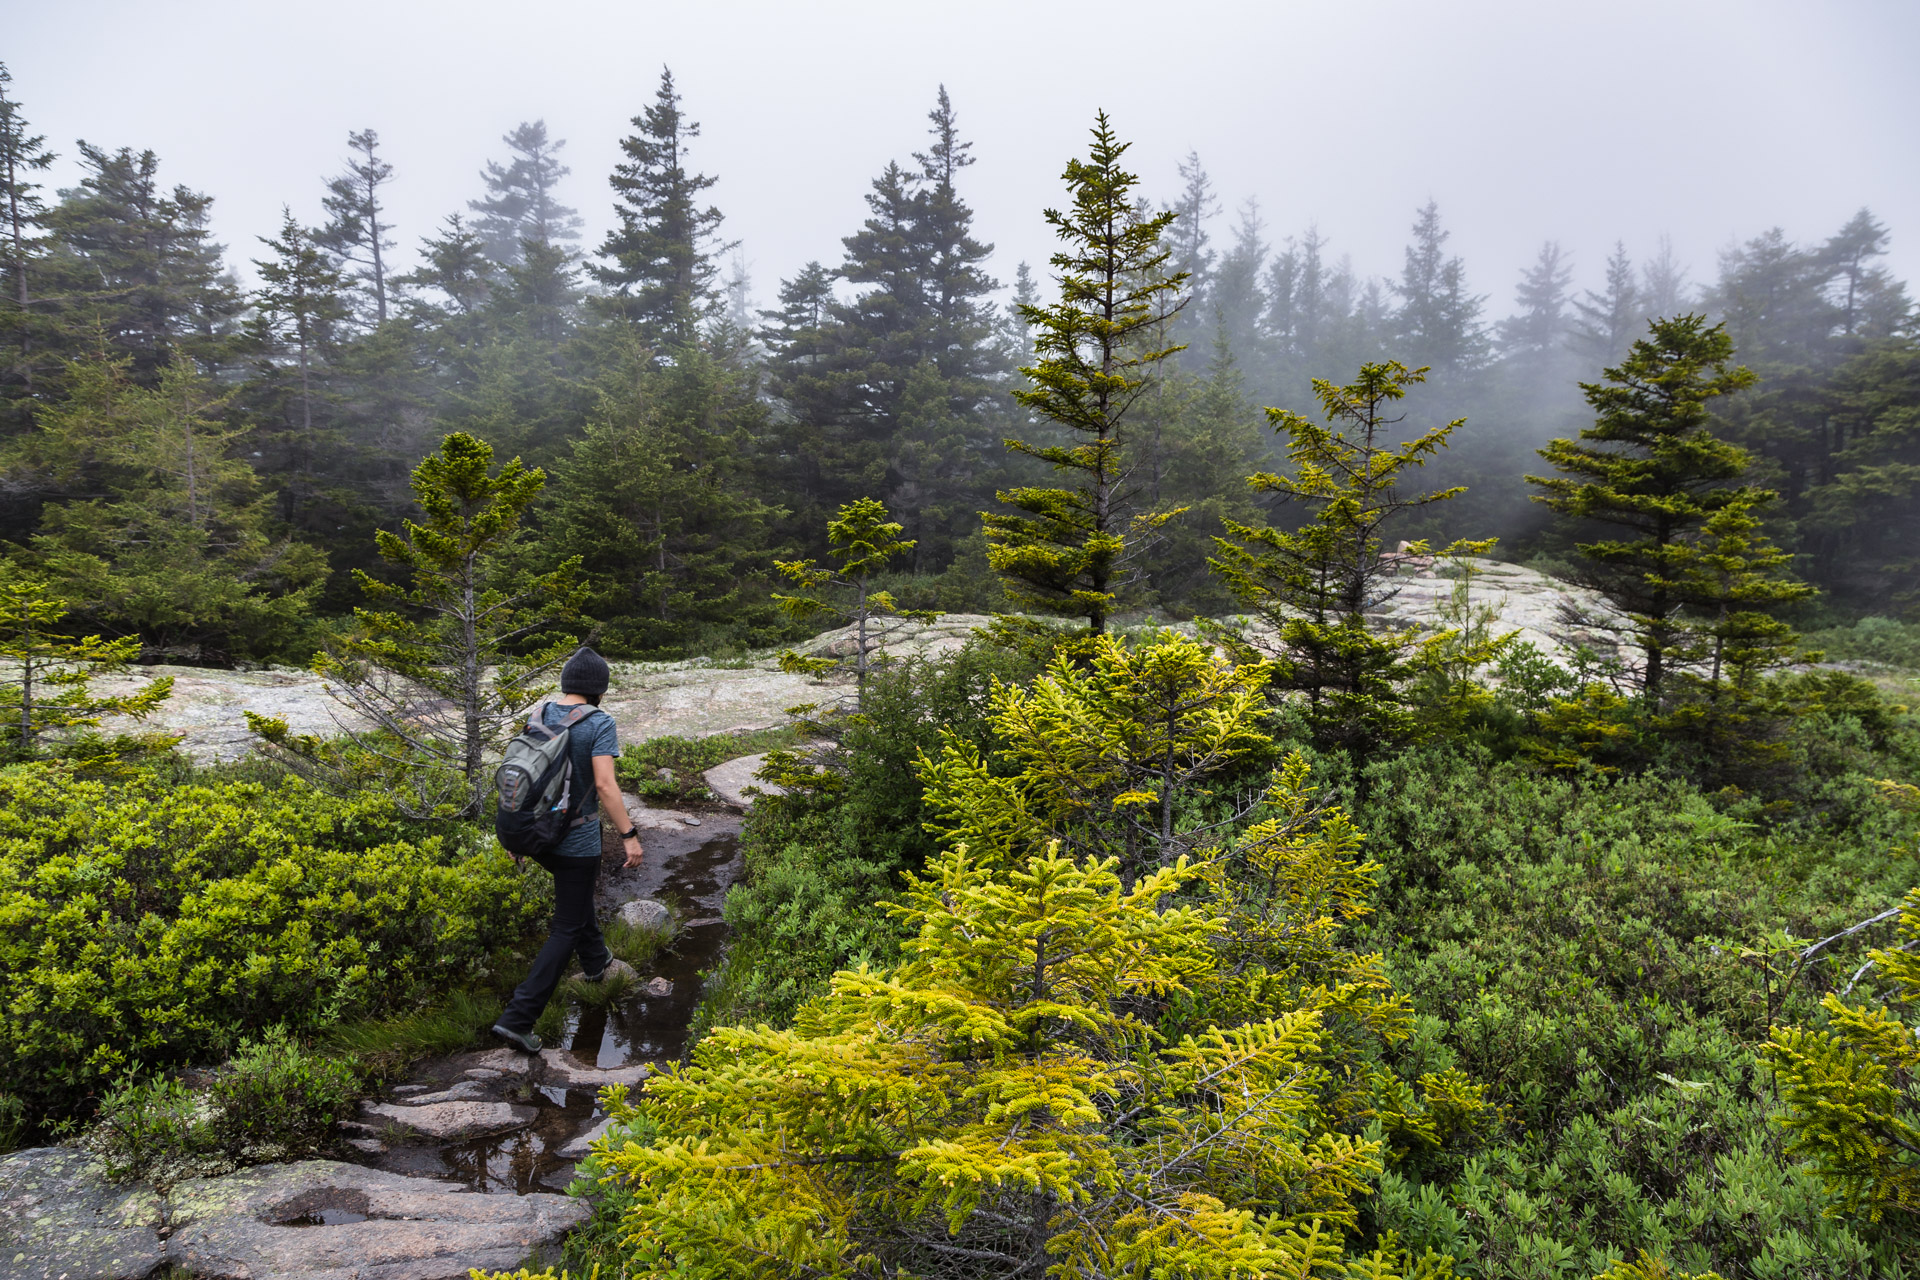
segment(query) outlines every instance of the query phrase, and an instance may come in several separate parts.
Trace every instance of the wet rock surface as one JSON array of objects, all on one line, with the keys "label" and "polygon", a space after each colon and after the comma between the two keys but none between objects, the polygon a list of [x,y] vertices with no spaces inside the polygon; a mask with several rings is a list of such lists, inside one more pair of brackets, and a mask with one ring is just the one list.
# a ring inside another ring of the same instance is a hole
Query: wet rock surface
[{"label": "wet rock surface", "polygon": [[364,1103],[361,1111],[370,1118],[386,1121],[428,1138],[450,1141],[494,1135],[524,1128],[536,1119],[537,1113],[532,1107],[492,1101],[431,1101],[423,1103],[419,1099],[407,1098],[397,1103]]}]

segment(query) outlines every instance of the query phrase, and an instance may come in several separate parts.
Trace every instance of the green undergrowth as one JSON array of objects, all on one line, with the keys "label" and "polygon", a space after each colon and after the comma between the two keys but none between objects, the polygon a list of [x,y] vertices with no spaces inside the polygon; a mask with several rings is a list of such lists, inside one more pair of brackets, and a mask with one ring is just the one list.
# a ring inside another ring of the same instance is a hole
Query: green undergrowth
[{"label": "green undergrowth", "polygon": [[[626,745],[616,764],[616,774],[623,790],[647,800],[668,803],[704,802],[714,799],[700,776],[707,770],[730,759],[796,745],[804,735],[791,725],[768,729],[718,734],[702,738],[660,737]],[[672,773],[670,778],[660,775],[663,768]]]}]

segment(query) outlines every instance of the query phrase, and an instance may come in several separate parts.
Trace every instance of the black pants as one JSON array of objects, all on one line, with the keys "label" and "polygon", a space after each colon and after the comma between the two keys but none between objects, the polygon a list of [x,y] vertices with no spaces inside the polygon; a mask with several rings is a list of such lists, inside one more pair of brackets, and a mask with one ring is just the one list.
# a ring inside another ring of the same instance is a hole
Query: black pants
[{"label": "black pants", "polygon": [[530,1032],[568,969],[570,960],[577,953],[586,974],[602,973],[612,958],[594,915],[594,891],[600,868],[600,857],[537,856],[536,860],[553,874],[555,905],[548,938],[523,982],[517,987],[498,1024],[519,1034]]}]

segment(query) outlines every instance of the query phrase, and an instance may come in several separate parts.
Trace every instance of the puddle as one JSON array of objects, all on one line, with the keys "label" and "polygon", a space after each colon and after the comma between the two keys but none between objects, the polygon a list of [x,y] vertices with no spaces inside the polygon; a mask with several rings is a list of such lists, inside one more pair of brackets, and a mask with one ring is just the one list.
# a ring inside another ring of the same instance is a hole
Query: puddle
[{"label": "puddle", "polygon": [[[707,818],[702,828],[672,833],[647,833],[648,861],[640,870],[603,875],[598,890],[603,921],[621,903],[641,896],[673,901],[683,924],[672,948],[661,954],[625,997],[604,1008],[570,1007],[563,1037],[556,1043],[584,1065],[607,1068],[678,1061],[685,1052],[689,1022],[702,994],[701,972],[717,967],[727,938],[720,915],[725,894],[740,870],[737,818]],[[540,1085],[521,1095],[521,1083],[504,1079],[487,1084],[501,1099],[532,1104],[538,1115],[530,1126],[502,1136],[442,1144],[397,1144],[363,1162],[393,1172],[455,1181],[474,1191],[513,1194],[563,1190],[571,1182],[576,1159],[559,1153],[597,1122],[597,1089]],[[453,1059],[424,1065],[419,1078],[451,1073],[446,1083],[460,1077]],[[672,984],[665,995],[650,994],[648,984],[661,977]],[[394,1088],[395,1101],[405,1102],[409,1085]]]},{"label": "puddle", "polygon": [[351,1210],[324,1208],[316,1210],[282,1221],[277,1225],[296,1227],[326,1226],[362,1222],[369,1220],[368,1214]]}]

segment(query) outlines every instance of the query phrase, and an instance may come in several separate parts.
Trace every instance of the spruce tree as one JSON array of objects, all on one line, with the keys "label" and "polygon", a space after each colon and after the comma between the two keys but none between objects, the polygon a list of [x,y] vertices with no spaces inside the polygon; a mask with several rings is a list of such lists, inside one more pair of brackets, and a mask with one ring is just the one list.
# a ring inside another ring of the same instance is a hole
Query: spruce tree
[{"label": "spruce tree", "polygon": [[210,366],[227,354],[243,306],[240,293],[222,261],[222,247],[211,239],[211,197],[176,185],[169,193],[160,185],[158,157],[151,151],[107,150],[82,141],[78,145],[83,173],[79,186],[60,191],[60,200],[43,218],[52,242],[44,266],[50,281],[43,292],[61,299],[47,308],[62,328],[62,356],[79,357],[96,345],[95,334],[105,334],[113,353],[129,357],[134,380],[152,386],[181,350]]},{"label": "spruce tree", "polygon": [[1066,246],[1049,258],[1058,273],[1059,299],[1051,305],[1022,307],[1022,315],[1036,333],[1033,365],[1022,368],[1031,385],[1014,391],[1016,402],[1065,431],[1067,444],[1045,445],[1009,438],[1008,449],[1052,465],[1073,487],[1019,487],[999,492],[999,501],[1023,514],[985,513],[989,561],[1015,599],[1049,612],[1086,619],[1089,634],[1102,634],[1120,591],[1140,574],[1137,558],[1147,540],[1176,513],[1134,510],[1136,487],[1126,439],[1127,416],[1151,384],[1156,367],[1179,349],[1154,342],[1180,307],[1184,275],[1165,272],[1170,256],[1161,239],[1176,214],[1143,215],[1132,202],[1138,178],[1120,166],[1129,144],[1119,143],[1104,110],[1097,115],[1088,160],[1070,159],[1063,175],[1073,202],[1066,212],[1048,209],[1044,216]]},{"label": "spruce tree", "polygon": [[[411,484],[422,514],[376,536],[380,557],[402,578],[397,583],[355,571],[368,606],[356,609],[354,627],[330,639],[316,666],[345,710],[353,766],[380,778],[409,816],[471,818],[482,813],[488,781],[487,758],[514,731],[574,642],[549,630],[576,614],[578,561],[564,561],[545,574],[516,573],[511,552],[525,514],[545,483],[544,473],[513,460],[494,470],[492,447],[464,433],[452,433],[414,469]],[[249,724],[290,763],[332,764],[342,753],[314,741],[289,737],[285,724],[249,714]]]},{"label": "spruce tree", "polygon": [[1486,336],[1480,313],[1485,299],[1467,290],[1463,261],[1457,256],[1446,256],[1444,246],[1451,233],[1442,229],[1436,202],[1430,201],[1419,212],[1413,228],[1414,241],[1406,248],[1402,276],[1393,287],[1401,302],[1395,320],[1397,338],[1414,363],[1428,367],[1447,378],[1477,370],[1486,354]]},{"label": "spruce tree", "polygon": [[700,126],[685,117],[670,69],[663,68],[655,102],[632,120],[635,131],[620,142],[623,158],[608,179],[618,198],[614,210],[619,223],[598,250],[605,263],[593,268],[594,276],[613,290],[612,311],[637,326],[651,344],[686,345],[696,340],[700,323],[711,315],[716,305],[716,258],[732,246],[716,242],[723,215],[716,206],[699,207],[702,196],[718,179],[689,169],[690,144],[699,137]]},{"label": "spruce tree", "polygon": [[143,718],[171,695],[173,676],[153,680],[135,694],[116,696],[95,693],[90,686],[98,677],[122,674],[140,656],[141,642],[137,635],[108,640],[96,635],[74,639],[63,624],[71,609],[48,592],[45,582],[12,575],[0,585],[0,745],[0,761],[32,758],[48,734],[96,727],[103,716],[116,715]]},{"label": "spruce tree", "polygon": [[490,160],[481,175],[488,191],[484,197],[467,202],[474,215],[473,230],[482,240],[488,257],[500,267],[520,265],[524,243],[546,248],[561,247],[579,240],[582,222],[576,210],[560,204],[556,196],[557,185],[572,171],[557,158],[566,144],[564,139],[550,139],[543,119],[524,123],[501,138],[512,154],[506,166]]},{"label": "spruce tree", "polygon": [[4,407],[0,409],[0,435],[12,434],[30,425],[30,405],[36,389],[36,367],[52,359],[46,350],[51,338],[47,321],[34,313],[32,270],[44,251],[41,223],[47,207],[32,176],[49,168],[56,156],[46,148],[44,135],[35,135],[10,91],[12,76],[4,63],[0,63],[0,219],[4,219],[7,271],[6,289],[0,299],[0,338],[8,353],[0,373],[0,396],[4,396]]},{"label": "spruce tree", "polygon": [[376,327],[388,320],[390,280],[385,256],[395,245],[387,236],[393,225],[385,220],[385,200],[380,190],[393,180],[392,166],[380,158],[378,133],[371,128],[348,134],[348,146],[352,154],[343,173],[330,180],[322,203],[330,219],[320,233],[320,240],[343,265],[351,264],[368,295],[367,321]]},{"label": "spruce tree", "polygon": [[1550,241],[1542,245],[1534,263],[1524,270],[1515,297],[1517,312],[1500,323],[1499,332],[1506,354],[1532,362],[1546,361],[1559,352],[1565,341],[1567,330],[1568,289],[1572,272],[1571,265],[1557,243]]},{"label": "spruce tree", "polygon": [[807,658],[789,649],[779,659],[783,670],[819,674],[848,666],[854,671],[859,700],[863,704],[874,653],[902,621],[932,622],[938,612],[900,608],[891,593],[875,587],[875,577],[889,571],[894,561],[913,552],[913,541],[899,538],[904,526],[890,519],[885,505],[868,497],[843,506],[827,526],[827,540],[834,565],[823,568],[816,560],[777,561],[774,568],[803,594],[773,596],[784,615],[797,621],[830,619],[852,629],[853,652],[848,658],[837,655]]},{"label": "spruce tree", "polygon": [[1308,723],[1323,744],[1363,751],[1409,735],[1414,727],[1399,686],[1416,674],[1411,660],[1417,639],[1410,631],[1374,630],[1366,615],[1395,594],[1391,579],[1400,558],[1386,545],[1385,526],[1410,511],[1458,496],[1460,487],[1410,495],[1401,493],[1403,474],[1439,452],[1464,418],[1433,428],[1395,447],[1386,442],[1400,420],[1391,410],[1427,372],[1387,362],[1363,365],[1354,384],[1339,386],[1317,378],[1313,384],[1329,427],[1283,409],[1266,410],[1276,432],[1284,435],[1293,475],[1258,473],[1247,478],[1252,488],[1304,509],[1308,519],[1297,528],[1255,526],[1226,520],[1227,537],[1216,539],[1215,569],[1245,607],[1266,623],[1268,636],[1250,642],[1274,661],[1273,687],[1305,694]]},{"label": "spruce tree", "polygon": [[1644,321],[1645,311],[1631,260],[1622,243],[1618,242],[1606,263],[1604,291],[1589,290],[1572,304],[1576,317],[1569,343],[1591,366],[1610,367],[1622,358]]},{"label": "spruce tree", "polygon": [[1172,267],[1187,276],[1188,307],[1182,312],[1187,324],[1194,326],[1210,323],[1213,309],[1213,268],[1218,255],[1212,247],[1206,224],[1220,213],[1219,202],[1213,183],[1196,151],[1191,150],[1177,167],[1182,191],[1170,207],[1177,217],[1168,229],[1167,242]]},{"label": "spruce tree", "polygon": [[248,326],[270,381],[276,381],[289,363],[295,375],[290,395],[282,397],[289,405],[280,436],[283,455],[272,468],[281,476],[283,518],[299,527],[304,507],[313,500],[319,471],[330,468],[322,453],[328,446],[314,415],[322,363],[341,337],[339,330],[350,314],[343,296],[345,282],[313,232],[301,226],[284,206],[280,235],[260,238],[272,256],[253,262],[263,285],[255,294],[256,312]]},{"label": "spruce tree", "polygon": [[1724,324],[1708,325],[1703,316],[1686,315],[1650,323],[1647,336],[1634,341],[1624,361],[1604,371],[1605,382],[1580,384],[1597,420],[1575,440],[1557,439],[1539,451],[1559,475],[1526,478],[1543,491],[1534,497],[1587,532],[1604,526],[1621,533],[1576,544],[1586,563],[1582,577],[1634,620],[1635,642],[1645,656],[1640,678],[1647,703],[1658,706],[1668,656],[1684,641],[1684,628],[1675,615],[1687,602],[1678,580],[1691,554],[1689,538],[1716,514],[1737,503],[1758,504],[1772,495],[1735,483],[1751,466],[1746,451],[1715,436],[1709,428],[1709,402],[1753,384],[1754,374],[1732,364],[1734,348]]}]

